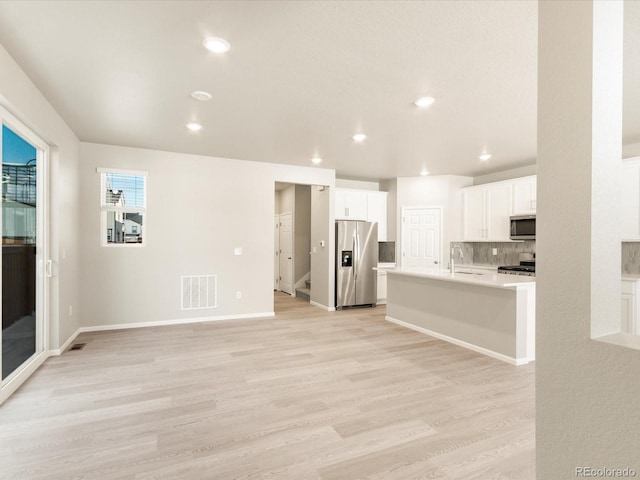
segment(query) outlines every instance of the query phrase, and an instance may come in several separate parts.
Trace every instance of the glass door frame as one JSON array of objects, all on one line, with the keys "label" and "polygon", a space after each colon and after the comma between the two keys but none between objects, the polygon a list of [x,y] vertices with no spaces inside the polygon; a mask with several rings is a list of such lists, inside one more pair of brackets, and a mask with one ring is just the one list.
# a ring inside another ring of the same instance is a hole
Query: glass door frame
[{"label": "glass door frame", "polygon": [[[0,382],[0,406],[44,361],[49,355],[49,280],[52,275],[52,264],[49,253],[49,169],[50,151],[48,145],[19,119],[0,106],[0,127],[4,125],[36,148],[36,216],[37,220],[36,231],[36,352],[5,379]],[[0,372],[2,361],[1,348],[2,330],[0,327]],[[2,163],[2,136],[0,132],[0,163]],[[2,299],[2,281],[0,276],[0,304]],[[2,224],[2,211],[0,207],[0,227]],[[0,255],[0,272],[2,269],[2,259]]]}]

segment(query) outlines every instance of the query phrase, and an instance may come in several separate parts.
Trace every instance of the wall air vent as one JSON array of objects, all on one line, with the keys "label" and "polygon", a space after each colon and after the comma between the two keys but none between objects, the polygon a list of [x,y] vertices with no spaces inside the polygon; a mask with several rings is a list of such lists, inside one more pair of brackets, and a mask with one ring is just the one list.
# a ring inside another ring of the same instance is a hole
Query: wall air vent
[{"label": "wall air vent", "polygon": [[198,276],[181,276],[181,299],[182,297],[181,309],[185,310],[217,308],[217,277],[214,275],[200,275]]}]

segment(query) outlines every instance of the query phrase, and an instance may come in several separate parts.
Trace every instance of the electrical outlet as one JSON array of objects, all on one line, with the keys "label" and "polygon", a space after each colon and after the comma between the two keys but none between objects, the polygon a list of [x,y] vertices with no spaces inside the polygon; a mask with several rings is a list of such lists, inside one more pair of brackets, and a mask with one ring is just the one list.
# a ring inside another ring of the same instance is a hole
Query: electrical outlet
[{"label": "electrical outlet", "polygon": [[498,249],[497,248],[493,248],[492,253],[495,257],[498,253]]},{"label": "electrical outlet", "polygon": [[242,297],[242,293],[241,291],[237,291],[236,294],[236,299],[241,299]]},{"label": "electrical outlet", "polygon": [[238,256],[242,255],[242,247],[235,247],[234,250],[234,255]]}]

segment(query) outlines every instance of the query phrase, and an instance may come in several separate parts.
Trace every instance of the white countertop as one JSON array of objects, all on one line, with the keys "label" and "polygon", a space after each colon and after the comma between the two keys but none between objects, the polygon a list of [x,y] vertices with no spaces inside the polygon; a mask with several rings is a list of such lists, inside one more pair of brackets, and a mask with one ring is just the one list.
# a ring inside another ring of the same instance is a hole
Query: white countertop
[{"label": "white countertop", "polygon": [[459,272],[452,274],[449,270],[436,268],[421,268],[401,267],[393,269],[385,269],[388,274],[399,275],[440,280],[444,281],[499,288],[509,288],[531,286],[535,285],[535,277],[493,273],[479,274],[467,274]]},{"label": "white countertop", "polygon": [[383,262],[379,262],[376,268],[373,269],[378,270],[387,270],[391,268],[395,268],[396,267],[396,263],[386,262],[388,263]]}]

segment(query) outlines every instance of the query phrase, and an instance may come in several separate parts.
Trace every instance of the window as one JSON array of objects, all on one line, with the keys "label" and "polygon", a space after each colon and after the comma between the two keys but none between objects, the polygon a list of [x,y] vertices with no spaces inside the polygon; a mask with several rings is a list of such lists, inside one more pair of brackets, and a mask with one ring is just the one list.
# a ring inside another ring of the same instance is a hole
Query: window
[{"label": "window", "polygon": [[120,170],[98,169],[101,179],[101,241],[103,246],[143,245],[145,237],[146,215],[146,187],[147,173]]}]

